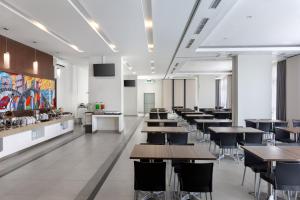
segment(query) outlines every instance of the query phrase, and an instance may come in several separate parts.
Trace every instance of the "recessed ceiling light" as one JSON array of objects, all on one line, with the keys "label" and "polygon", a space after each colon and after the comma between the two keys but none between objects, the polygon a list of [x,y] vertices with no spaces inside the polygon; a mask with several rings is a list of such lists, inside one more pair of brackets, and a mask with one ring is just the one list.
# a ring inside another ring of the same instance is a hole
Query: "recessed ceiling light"
[{"label": "recessed ceiling light", "polygon": [[129,72],[130,71],[134,68],[130,66],[131,67],[128,67]]},{"label": "recessed ceiling light", "polygon": [[151,69],[152,70],[154,70],[156,68],[152,66]]},{"label": "recessed ceiling light", "polygon": [[300,46],[257,46],[241,47],[236,46],[238,47],[233,46],[235,47],[200,47],[195,50],[195,52],[264,52],[281,51],[300,51]]},{"label": "recessed ceiling light", "polygon": [[33,24],[42,30],[46,32],[48,32],[48,31],[46,27],[47,26],[45,26],[39,22],[37,21],[33,21]]},{"label": "recessed ceiling light", "polygon": [[152,28],[153,27],[153,23],[152,20],[145,20],[144,24],[145,22],[145,27],[148,28]]},{"label": "recessed ceiling light", "polygon": [[99,24],[92,20],[89,22],[90,26],[91,26],[96,29],[98,30],[100,26],[99,25]]},{"label": "recessed ceiling light", "polygon": [[144,22],[147,39],[148,47],[148,52],[153,52],[154,45],[153,44],[153,28],[152,11],[152,0],[141,0],[143,12]]},{"label": "recessed ceiling light", "polygon": [[154,71],[150,72],[153,74],[156,72]]},{"label": "recessed ceiling light", "polygon": [[150,63],[153,64],[154,64],[154,60],[151,60]]},{"label": "recessed ceiling light", "polygon": [[131,73],[135,75],[137,73],[135,71]]}]

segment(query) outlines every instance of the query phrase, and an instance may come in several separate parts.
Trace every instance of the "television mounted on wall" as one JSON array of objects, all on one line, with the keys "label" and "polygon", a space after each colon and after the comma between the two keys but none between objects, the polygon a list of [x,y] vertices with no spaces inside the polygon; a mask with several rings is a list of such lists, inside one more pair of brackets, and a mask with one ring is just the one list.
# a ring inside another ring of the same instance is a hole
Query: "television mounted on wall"
[{"label": "television mounted on wall", "polygon": [[93,67],[94,76],[97,77],[108,77],[115,76],[115,64],[113,63],[106,63],[104,64],[94,64]]},{"label": "television mounted on wall", "polygon": [[135,80],[124,80],[124,87],[135,87],[136,85],[136,84]]}]

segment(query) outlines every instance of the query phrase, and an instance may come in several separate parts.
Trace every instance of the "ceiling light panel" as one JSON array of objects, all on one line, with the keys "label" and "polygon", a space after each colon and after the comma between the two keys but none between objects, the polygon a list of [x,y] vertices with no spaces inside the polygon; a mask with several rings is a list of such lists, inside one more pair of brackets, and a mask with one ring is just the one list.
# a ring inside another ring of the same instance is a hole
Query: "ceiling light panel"
[{"label": "ceiling light panel", "polygon": [[86,22],[94,31],[105,43],[113,52],[118,52],[118,50],[116,46],[109,38],[104,32],[101,28],[101,26],[95,21],[93,19],[85,8],[76,0],[68,0],[69,3]]},{"label": "ceiling light panel", "polygon": [[212,5],[211,3],[210,8],[215,9],[217,8],[221,1],[222,0],[213,0]]},{"label": "ceiling light panel", "polygon": [[197,52],[266,52],[283,51],[300,51],[300,46],[249,46],[241,47],[236,46],[232,47],[200,47],[195,50]]},{"label": "ceiling light panel", "polygon": [[143,12],[144,20],[145,29],[146,33],[148,46],[148,50],[149,52],[153,52],[154,47],[153,32],[153,28],[152,11],[152,1],[150,0],[141,0]]},{"label": "ceiling light panel", "polygon": [[6,1],[4,0],[0,0],[0,5],[4,7],[20,17],[33,25],[47,33],[58,40],[63,43],[80,53],[85,52],[79,48],[75,45],[70,42],[61,36],[57,34],[38,21],[34,19],[34,18],[27,15],[12,5]]},{"label": "ceiling light panel", "polygon": [[209,19],[210,18],[203,18],[200,22],[195,32],[195,34],[200,34],[202,30],[203,30]]}]

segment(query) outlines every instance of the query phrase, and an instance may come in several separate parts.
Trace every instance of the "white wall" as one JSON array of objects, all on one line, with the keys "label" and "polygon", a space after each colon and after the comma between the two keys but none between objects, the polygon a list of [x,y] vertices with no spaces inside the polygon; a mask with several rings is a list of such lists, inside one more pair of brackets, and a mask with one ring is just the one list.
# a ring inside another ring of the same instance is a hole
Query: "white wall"
[{"label": "white wall", "polygon": [[[121,57],[117,56],[107,56],[102,59],[100,58],[95,58],[89,67],[89,103],[101,102],[105,102],[105,109],[108,110],[118,111],[123,112],[123,102],[124,104],[123,97],[123,70],[122,61]],[[93,77],[93,63],[115,63],[115,77]]]},{"label": "white wall", "polygon": [[144,83],[147,81],[143,79],[138,79],[137,83],[138,95],[138,111],[139,113],[143,113],[144,111],[144,93],[155,93],[155,107],[162,107],[162,80],[153,80],[153,83]]},{"label": "white wall", "polygon": [[174,80],[174,106],[184,106],[184,80]]},{"label": "white wall", "polygon": [[136,86],[134,87],[124,87],[124,114],[127,115],[137,115],[137,76],[135,75],[126,75],[128,76],[124,76],[124,80],[135,80],[136,82]]},{"label": "white wall", "polygon": [[55,75],[57,82],[57,106],[58,108],[62,107],[65,111],[74,113],[76,116],[77,106],[81,103],[88,103],[88,64],[72,64],[65,60],[56,59],[56,63],[57,62],[65,66],[66,67],[59,67],[61,71],[60,77],[57,76],[57,67],[55,67]]},{"label": "white wall", "polygon": [[216,92],[215,79],[216,77],[213,75],[199,75],[198,78],[198,104],[199,108],[214,108],[215,106],[215,98]]},{"label": "white wall", "polygon": [[233,58],[233,77],[234,83],[233,91],[235,89],[233,98],[235,98],[234,103],[232,106],[234,111],[234,115],[238,115],[234,117],[234,123],[240,125],[244,125],[244,119],[251,118],[256,118],[260,119],[273,117],[272,116],[272,55],[241,55]]},{"label": "white wall", "polygon": [[172,110],[172,92],[173,88],[172,84],[173,80],[162,80],[162,107],[165,108],[170,111]]},{"label": "white wall", "polygon": [[286,86],[286,92],[287,116],[287,120],[298,119],[300,119],[300,105],[299,107],[300,98],[300,56],[296,56],[291,58],[287,59],[287,65]]},{"label": "white wall", "polygon": [[186,107],[189,108],[194,108],[198,103],[197,85],[197,81],[194,79],[187,79],[186,82]]}]

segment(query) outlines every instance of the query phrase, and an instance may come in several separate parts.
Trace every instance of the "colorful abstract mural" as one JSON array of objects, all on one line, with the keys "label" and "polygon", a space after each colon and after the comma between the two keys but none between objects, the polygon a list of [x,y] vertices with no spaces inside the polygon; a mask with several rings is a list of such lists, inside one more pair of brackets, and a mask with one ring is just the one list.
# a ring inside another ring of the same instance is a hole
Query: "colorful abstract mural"
[{"label": "colorful abstract mural", "polygon": [[42,109],[55,107],[55,81],[46,79],[37,78],[19,74],[5,73],[7,72],[0,71],[0,112],[23,110]]}]

